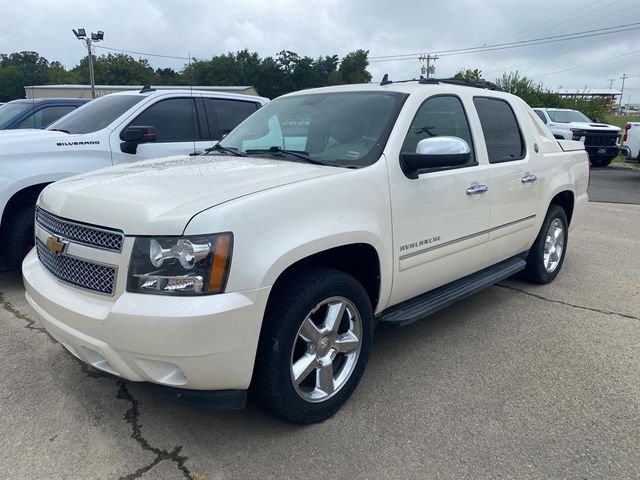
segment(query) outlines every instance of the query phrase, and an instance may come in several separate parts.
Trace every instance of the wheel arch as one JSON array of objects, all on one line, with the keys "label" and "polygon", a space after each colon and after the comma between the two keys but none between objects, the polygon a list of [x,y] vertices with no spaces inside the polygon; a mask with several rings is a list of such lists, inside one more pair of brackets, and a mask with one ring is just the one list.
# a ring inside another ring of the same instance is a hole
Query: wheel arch
[{"label": "wheel arch", "polygon": [[310,266],[321,266],[341,271],[354,277],[365,289],[371,302],[372,308],[375,312],[376,307],[380,301],[381,291],[381,263],[378,251],[371,243],[363,242],[357,242],[332,247],[317,251],[288,263],[275,277],[268,302],[272,297],[273,292],[291,275],[300,269]]},{"label": "wheel arch", "polygon": [[5,204],[0,223],[0,235],[5,236],[7,227],[11,222],[16,214],[22,207],[35,204],[39,195],[46,186],[53,182],[45,182],[29,185],[24,187],[12,194],[12,195]]},{"label": "wheel arch", "polygon": [[575,196],[574,192],[569,189],[566,189],[559,192],[554,195],[549,203],[548,211],[551,205],[557,205],[561,207],[565,212],[569,226],[571,222],[575,206]]}]

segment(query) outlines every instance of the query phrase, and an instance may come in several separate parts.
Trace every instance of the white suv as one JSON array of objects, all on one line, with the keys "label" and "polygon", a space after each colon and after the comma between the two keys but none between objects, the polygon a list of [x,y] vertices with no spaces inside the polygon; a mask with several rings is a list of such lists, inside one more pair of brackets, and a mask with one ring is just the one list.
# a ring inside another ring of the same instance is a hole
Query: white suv
[{"label": "white suv", "polygon": [[177,154],[196,153],[213,146],[238,124],[268,101],[262,97],[224,93],[184,90],[159,91],[146,87],[140,91],[125,92],[108,95],[92,101],[54,123],[45,130],[9,130],[0,132],[0,238],[14,264],[18,265],[26,253],[33,245],[33,228],[34,206],[38,195],[46,185],[71,175],[112,165]]}]

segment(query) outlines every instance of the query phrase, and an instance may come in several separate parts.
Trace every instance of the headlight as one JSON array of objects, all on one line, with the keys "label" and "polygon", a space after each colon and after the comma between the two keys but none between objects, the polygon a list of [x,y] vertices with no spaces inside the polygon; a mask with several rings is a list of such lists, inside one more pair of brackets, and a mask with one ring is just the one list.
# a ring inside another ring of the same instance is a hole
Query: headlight
[{"label": "headlight", "polygon": [[141,293],[180,295],[196,295],[221,293],[224,289],[231,261],[233,238],[231,232],[213,235],[203,235],[184,237],[139,237],[135,240],[130,261],[127,285],[127,291]]}]

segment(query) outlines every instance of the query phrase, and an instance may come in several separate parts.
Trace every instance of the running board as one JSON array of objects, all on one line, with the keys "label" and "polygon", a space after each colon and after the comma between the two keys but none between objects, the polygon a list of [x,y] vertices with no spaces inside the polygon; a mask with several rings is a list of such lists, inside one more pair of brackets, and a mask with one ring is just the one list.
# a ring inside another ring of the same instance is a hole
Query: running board
[{"label": "running board", "polygon": [[511,258],[495,265],[448,284],[384,310],[381,314],[379,321],[401,325],[408,325],[475,293],[517,273],[525,268],[526,263],[520,254],[519,256]]}]

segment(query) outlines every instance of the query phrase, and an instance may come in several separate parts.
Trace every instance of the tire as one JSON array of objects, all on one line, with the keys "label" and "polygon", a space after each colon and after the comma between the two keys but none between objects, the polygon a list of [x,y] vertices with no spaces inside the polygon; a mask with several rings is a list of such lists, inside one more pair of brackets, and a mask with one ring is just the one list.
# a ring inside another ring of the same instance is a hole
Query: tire
[{"label": "tire", "polygon": [[607,167],[611,163],[613,159],[611,158],[607,158],[597,157],[595,158],[590,158],[590,163],[592,167],[596,168],[600,168]]},{"label": "tire", "polygon": [[[533,283],[542,284],[547,284],[553,281],[561,270],[564,260],[568,243],[568,222],[564,209],[557,205],[552,204],[548,211],[540,231],[530,250],[526,260],[527,264],[522,274],[524,279]],[[548,237],[552,242],[547,243]],[[550,251],[546,258],[548,248]],[[555,235],[556,239],[552,239]]]},{"label": "tire", "polygon": [[14,217],[9,226],[7,234],[7,245],[6,252],[11,266],[15,269],[20,270],[21,264],[26,255],[34,245],[34,226],[35,206],[31,205],[22,208]]},{"label": "tire", "polygon": [[374,321],[371,303],[365,290],[359,282],[346,273],[322,267],[307,267],[290,274],[274,291],[267,307],[256,359],[252,389],[255,396],[277,416],[292,423],[305,424],[320,422],[336,413],[349,398],[357,386],[367,364],[373,340]]}]

